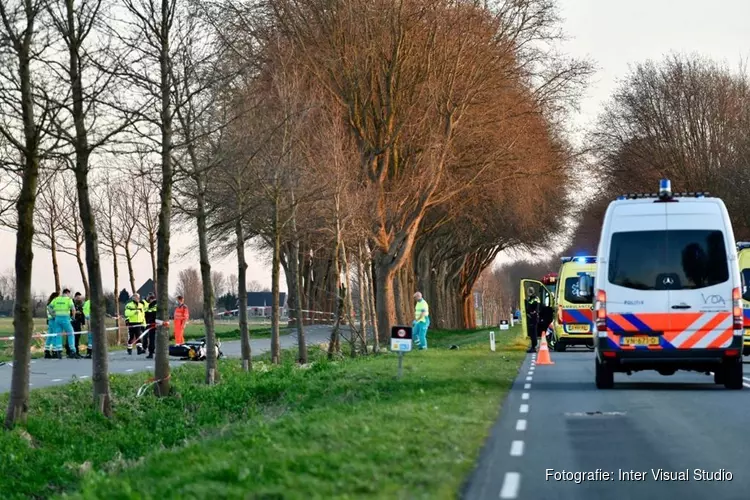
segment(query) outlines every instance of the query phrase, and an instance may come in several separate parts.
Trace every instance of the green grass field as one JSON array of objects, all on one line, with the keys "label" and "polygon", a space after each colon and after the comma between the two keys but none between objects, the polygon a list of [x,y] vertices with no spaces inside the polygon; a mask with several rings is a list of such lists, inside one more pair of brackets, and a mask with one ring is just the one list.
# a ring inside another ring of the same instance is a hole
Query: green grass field
[{"label": "green grass field", "polygon": [[[224,341],[240,339],[238,323],[216,322],[215,329],[218,338]],[[195,320],[186,325],[184,335],[186,339],[194,339],[202,337],[205,331],[202,320]],[[270,324],[265,322],[261,323],[256,321],[249,324],[250,333],[252,338],[270,338]],[[0,361],[7,361],[12,359],[12,341],[0,340]],[[13,327],[12,318],[0,318],[0,338],[13,335]],[[32,352],[32,357],[37,358],[43,356],[44,343],[45,339],[33,339]],[[121,344],[117,345],[115,332],[109,334],[110,342],[110,349],[122,349],[127,339],[127,334],[124,329],[121,334]],[[34,333],[44,333],[47,327],[45,319],[35,319]],[[283,322],[280,330],[282,335],[289,331]],[[116,323],[112,320],[107,321],[107,327],[114,327]],[[85,344],[85,339],[81,339],[81,345]]]},{"label": "green grass field", "polygon": [[[294,366],[294,352],[287,352],[282,366],[274,367],[258,362],[250,375],[239,371],[236,361],[221,362],[221,383],[213,387],[203,386],[204,366],[188,364],[174,371],[172,378],[178,396],[158,401],[151,393],[137,399],[136,390],[146,381],[144,375],[111,375],[115,416],[109,421],[90,411],[91,386],[89,381],[32,391],[29,420],[26,427],[0,433],[0,499],[45,498],[63,493],[79,499],[278,498],[454,498],[471,469],[524,356],[525,344],[517,328],[498,335],[498,352],[490,352],[487,332],[429,332],[430,350],[406,354],[403,380],[396,380],[397,355],[391,354],[328,363],[319,348],[312,348],[314,361],[307,369]],[[446,349],[451,343],[461,347],[457,350]],[[0,397],[3,408],[7,395]]]}]

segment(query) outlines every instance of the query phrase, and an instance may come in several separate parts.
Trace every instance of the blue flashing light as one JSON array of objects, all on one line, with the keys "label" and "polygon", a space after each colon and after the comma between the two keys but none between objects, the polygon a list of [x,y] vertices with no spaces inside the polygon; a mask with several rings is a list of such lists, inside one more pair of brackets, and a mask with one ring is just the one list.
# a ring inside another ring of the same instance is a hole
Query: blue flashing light
[{"label": "blue flashing light", "polygon": [[672,192],[671,185],[671,181],[668,179],[662,179],[660,180],[659,189],[659,195],[662,196],[670,196]]}]

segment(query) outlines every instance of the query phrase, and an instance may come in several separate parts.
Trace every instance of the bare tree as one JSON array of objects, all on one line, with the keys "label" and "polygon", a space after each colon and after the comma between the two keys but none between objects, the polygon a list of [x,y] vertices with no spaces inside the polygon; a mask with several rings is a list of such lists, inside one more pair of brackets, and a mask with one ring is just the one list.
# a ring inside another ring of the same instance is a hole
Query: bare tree
[{"label": "bare tree", "polygon": [[226,281],[226,292],[235,295],[239,294],[238,293],[238,276],[232,273],[227,276]]},{"label": "bare tree", "polygon": [[2,300],[11,300],[15,293],[16,283],[14,269],[8,269],[0,275],[0,295],[2,298]]},{"label": "bare tree", "polygon": [[158,177],[154,172],[154,166],[147,155],[141,151],[137,152],[138,159],[138,179],[135,183],[134,190],[135,199],[141,208],[141,216],[136,219],[137,227],[136,239],[138,247],[143,248],[148,252],[151,264],[151,277],[154,281],[155,286],[158,290],[157,273],[157,241],[159,210],[158,189],[159,181]]},{"label": "bare tree", "polygon": [[192,311],[198,311],[202,310],[203,302],[203,285],[198,270],[192,267],[179,272],[177,286],[176,290],[178,295],[182,295],[188,308]]},{"label": "bare tree", "polygon": [[57,177],[61,182],[61,189],[64,202],[64,222],[62,226],[63,232],[66,237],[63,244],[59,246],[60,252],[75,257],[85,292],[85,297],[90,297],[89,283],[84,262],[83,248],[85,243],[85,231],[78,210],[79,203],[77,190],[70,175],[66,173],[63,173]]},{"label": "bare tree", "polygon": [[218,271],[212,271],[211,276],[211,280],[213,289],[216,296],[220,296],[225,294],[228,289],[227,285],[227,281],[222,272]]},{"label": "bare tree", "polygon": [[60,275],[60,268],[58,260],[58,253],[67,215],[65,211],[64,202],[59,182],[56,181],[56,175],[43,175],[40,184],[36,207],[34,215],[35,230],[35,243],[41,247],[50,251],[55,285],[55,290],[61,290]]},{"label": "bare tree", "polygon": [[118,208],[121,204],[122,193],[116,186],[120,183],[111,176],[110,172],[106,171],[102,180],[102,184],[97,192],[98,194],[97,213],[100,219],[98,226],[102,228],[102,235],[107,253],[112,257],[113,263],[113,270],[115,301],[115,316],[120,318],[119,301],[117,296],[119,289],[119,251],[123,243],[122,238],[123,235],[118,225]]},{"label": "bare tree", "polygon": [[269,289],[268,288],[264,286],[257,281],[255,280],[250,280],[252,281],[248,282],[246,288],[248,293],[249,292],[261,292],[266,291]]},{"label": "bare tree", "polygon": [[138,289],[136,284],[133,263],[134,259],[142,247],[135,243],[139,221],[142,216],[142,206],[139,202],[136,192],[136,187],[131,181],[120,185],[121,193],[116,199],[117,205],[117,222],[120,233],[119,237],[126,261],[128,272],[131,293],[135,293]]},{"label": "bare tree", "polygon": [[10,0],[0,2],[0,122],[0,133],[7,147],[3,150],[2,166],[22,178],[16,207],[17,211],[17,237],[15,263],[16,287],[14,309],[14,359],[10,395],[5,422],[7,428],[13,427],[17,421],[26,421],[29,396],[30,346],[33,329],[33,306],[31,292],[34,228],[33,218],[38,187],[40,164],[45,155],[45,132],[47,123],[55,111],[48,100],[44,99],[44,90],[40,85],[40,78],[32,69],[36,58],[45,50],[47,42],[43,33],[43,17],[47,2],[43,0]]}]

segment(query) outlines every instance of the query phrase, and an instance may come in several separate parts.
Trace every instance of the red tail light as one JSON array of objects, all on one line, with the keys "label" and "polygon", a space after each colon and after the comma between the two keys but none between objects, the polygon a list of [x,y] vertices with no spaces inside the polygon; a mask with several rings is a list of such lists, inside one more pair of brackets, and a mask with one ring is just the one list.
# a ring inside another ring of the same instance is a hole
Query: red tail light
[{"label": "red tail light", "polygon": [[740,351],[737,349],[727,349],[724,354],[726,358],[727,357],[737,357],[740,355]]},{"label": "red tail light", "polygon": [[601,332],[606,330],[606,321],[607,317],[606,308],[606,293],[602,290],[598,290],[596,294],[596,299],[594,308],[595,310],[595,318],[597,331]]},{"label": "red tail light", "polygon": [[743,330],[743,316],[742,297],[741,293],[740,288],[734,288],[732,292],[733,320],[733,330]]}]

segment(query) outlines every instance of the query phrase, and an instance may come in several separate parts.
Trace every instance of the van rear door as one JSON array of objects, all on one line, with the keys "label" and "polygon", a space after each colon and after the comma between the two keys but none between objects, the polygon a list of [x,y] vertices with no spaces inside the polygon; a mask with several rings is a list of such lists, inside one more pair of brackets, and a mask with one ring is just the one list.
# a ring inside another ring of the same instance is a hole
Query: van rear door
[{"label": "van rear door", "polygon": [[611,217],[609,247],[605,252],[607,279],[606,300],[608,329],[618,335],[624,335],[620,345],[636,345],[641,342],[654,346],[662,343],[658,337],[651,339],[633,339],[633,334],[663,333],[669,330],[669,291],[659,285],[663,278],[662,274],[667,253],[667,232],[666,203],[645,202],[623,204],[615,207]]},{"label": "van rear door", "polygon": [[709,202],[677,202],[667,204],[667,258],[663,276],[671,278],[669,286],[671,332],[667,341],[674,347],[682,349],[727,347],[731,342],[733,336],[732,313],[732,283],[728,251],[736,251],[728,240],[722,211],[718,204]]}]

